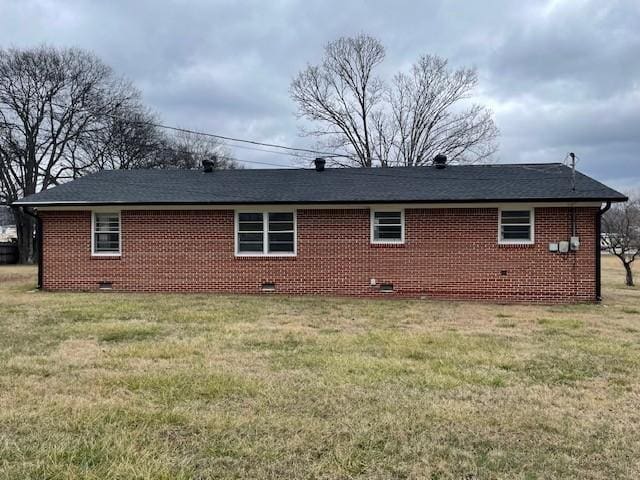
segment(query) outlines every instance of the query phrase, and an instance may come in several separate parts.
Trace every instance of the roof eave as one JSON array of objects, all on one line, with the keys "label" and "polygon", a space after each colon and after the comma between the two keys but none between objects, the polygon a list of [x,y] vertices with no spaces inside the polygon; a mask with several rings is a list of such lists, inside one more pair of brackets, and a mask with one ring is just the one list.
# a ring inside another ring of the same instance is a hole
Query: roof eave
[{"label": "roof eave", "polygon": [[217,202],[213,201],[201,202],[186,202],[164,201],[142,202],[116,201],[69,201],[35,202],[16,201],[11,204],[12,206],[31,207],[35,208],[39,207],[106,206],[122,206],[126,205],[139,206],[197,206],[254,205],[262,205],[266,204],[277,205],[293,205],[352,204],[356,205],[371,204],[422,204],[426,203],[433,204],[458,203],[510,203],[577,202],[625,202],[629,200],[627,196],[605,197],[547,197],[525,198],[490,198],[468,199],[431,199],[409,200],[394,200],[390,199],[380,200],[358,200],[304,201],[235,201]]}]

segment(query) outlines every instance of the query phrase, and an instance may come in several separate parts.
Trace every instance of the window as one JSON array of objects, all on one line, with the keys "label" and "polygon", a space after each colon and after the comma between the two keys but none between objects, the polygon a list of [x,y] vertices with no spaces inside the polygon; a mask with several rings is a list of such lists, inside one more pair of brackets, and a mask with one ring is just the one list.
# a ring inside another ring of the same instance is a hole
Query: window
[{"label": "window", "polygon": [[371,239],[372,243],[380,244],[391,243],[404,243],[404,210],[397,211],[372,211],[371,216]]},{"label": "window", "polygon": [[238,252],[247,253],[263,253],[264,247],[263,213],[240,213],[238,216],[237,228],[238,248]]},{"label": "window", "polygon": [[285,212],[283,213],[268,213],[268,253],[277,253],[281,252],[294,253],[294,238],[295,234],[293,212]]},{"label": "window", "polygon": [[236,222],[236,255],[255,255],[290,256],[296,254],[296,244],[295,213],[291,211],[287,212],[238,212]]},{"label": "window", "polygon": [[114,212],[106,213],[98,212],[94,212],[92,224],[92,254],[95,255],[115,256],[120,255],[121,245],[121,231],[120,212]]},{"label": "window", "polygon": [[500,222],[499,220],[499,243],[508,244],[532,244],[534,235],[534,218],[533,209],[503,210],[499,211]]}]

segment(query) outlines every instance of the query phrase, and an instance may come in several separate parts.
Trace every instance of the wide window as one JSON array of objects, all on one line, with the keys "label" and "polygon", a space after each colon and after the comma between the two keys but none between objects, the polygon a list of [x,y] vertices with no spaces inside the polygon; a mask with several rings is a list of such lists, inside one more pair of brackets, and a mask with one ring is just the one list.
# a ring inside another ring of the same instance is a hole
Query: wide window
[{"label": "wide window", "polygon": [[92,224],[93,225],[92,240],[92,255],[120,255],[121,235],[121,231],[120,212],[114,212],[106,213],[100,212],[94,212]]},{"label": "wide window", "polygon": [[371,239],[372,243],[404,243],[404,213],[401,209],[396,211],[372,211],[371,218]]},{"label": "wide window", "polygon": [[500,212],[499,239],[500,243],[509,244],[528,244],[533,243],[533,209],[515,209],[511,210],[503,209]]},{"label": "wide window", "polygon": [[236,253],[240,255],[295,255],[296,251],[295,226],[295,213],[291,211],[287,212],[271,211],[273,212],[238,212],[236,226]]}]

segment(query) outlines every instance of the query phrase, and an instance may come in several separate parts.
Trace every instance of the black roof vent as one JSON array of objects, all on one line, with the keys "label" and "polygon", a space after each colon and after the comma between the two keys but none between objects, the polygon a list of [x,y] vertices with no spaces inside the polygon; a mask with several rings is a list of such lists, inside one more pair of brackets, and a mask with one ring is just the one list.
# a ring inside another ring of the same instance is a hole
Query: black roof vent
[{"label": "black roof vent", "polygon": [[444,169],[446,166],[447,160],[447,156],[442,154],[439,154],[435,156],[433,160],[433,164],[436,168],[440,169]]},{"label": "black roof vent", "polygon": [[319,157],[319,158],[314,159],[315,169],[317,172],[321,172],[325,170],[326,159]]},{"label": "black roof vent", "polygon": [[203,169],[205,173],[210,173],[214,171],[217,161],[217,157],[214,156],[210,159],[206,159],[202,161],[202,163]]}]

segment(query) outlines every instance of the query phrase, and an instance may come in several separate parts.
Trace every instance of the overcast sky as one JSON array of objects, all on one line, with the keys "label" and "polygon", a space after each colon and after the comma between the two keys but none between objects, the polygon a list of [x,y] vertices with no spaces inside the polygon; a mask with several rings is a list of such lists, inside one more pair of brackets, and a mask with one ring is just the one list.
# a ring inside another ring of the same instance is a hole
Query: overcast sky
[{"label": "overcast sky", "polygon": [[[492,107],[500,132],[499,162],[562,162],[570,150],[580,157],[579,169],[620,189],[640,188],[640,1],[518,1],[508,0],[462,1],[355,1],[345,0],[299,1],[257,0],[253,1],[71,0],[0,0],[0,45],[25,47],[45,43],[58,46],[76,46],[92,50],[121,74],[132,80],[164,123],[238,137],[297,146],[312,146],[312,140],[298,136],[299,123],[287,91],[292,77],[309,62],[317,62],[326,43],[340,36],[367,33],[380,38],[388,50],[383,72],[405,69],[423,52],[446,56],[454,66],[476,66],[482,79],[476,100]],[[293,161],[287,156],[267,155],[250,150],[233,149],[236,158],[284,163]]]}]

